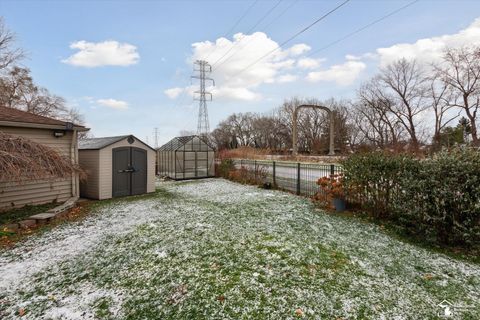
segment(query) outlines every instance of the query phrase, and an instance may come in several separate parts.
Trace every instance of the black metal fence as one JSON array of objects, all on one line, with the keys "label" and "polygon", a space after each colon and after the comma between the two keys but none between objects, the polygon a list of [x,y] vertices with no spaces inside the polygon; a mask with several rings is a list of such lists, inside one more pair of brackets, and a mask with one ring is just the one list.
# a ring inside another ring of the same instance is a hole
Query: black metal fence
[{"label": "black metal fence", "polygon": [[318,179],[335,174],[339,174],[343,172],[343,167],[333,164],[320,164],[293,162],[260,160],[233,159],[236,169],[244,168],[259,175],[259,179],[264,179],[264,183],[270,183],[277,188],[286,190],[300,195],[309,196],[313,196],[320,191],[317,183]]}]

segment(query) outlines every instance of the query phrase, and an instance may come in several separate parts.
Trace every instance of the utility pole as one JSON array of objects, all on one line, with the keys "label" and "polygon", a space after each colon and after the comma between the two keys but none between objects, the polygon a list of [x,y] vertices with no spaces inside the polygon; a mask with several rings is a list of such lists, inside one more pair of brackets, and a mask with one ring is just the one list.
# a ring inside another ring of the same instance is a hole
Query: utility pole
[{"label": "utility pole", "polygon": [[207,76],[207,74],[211,73],[212,69],[211,65],[207,61],[201,60],[196,60],[194,63],[194,70],[197,74],[190,77],[193,79],[199,79],[200,90],[194,92],[197,96],[194,97],[194,99],[199,101],[199,110],[198,114],[197,135],[208,135],[210,130],[209,125],[207,103],[207,94],[211,99],[208,101],[212,101],[212,94],[206,91],[206,81],[211,81],[214,86],[215,84],[213,79]]},{"label": "utility pole", "polygon": [[155,148],[158,148],[158,129],[156,126],[154,129],[154,142],[155,144],[154,143]]}]

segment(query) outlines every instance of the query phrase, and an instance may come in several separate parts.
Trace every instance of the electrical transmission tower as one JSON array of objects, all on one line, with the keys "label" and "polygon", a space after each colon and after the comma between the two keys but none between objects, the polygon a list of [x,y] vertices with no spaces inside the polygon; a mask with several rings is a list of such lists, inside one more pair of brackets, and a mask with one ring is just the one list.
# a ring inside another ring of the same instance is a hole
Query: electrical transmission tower
[{"label": "electrical transmission tower", "polygon": [[156,126],[154,129],[154,144],[155,148],[158,148],[158,129]]},{"label": "electrical transmission tower", "polygon": [[202,60],[198,60],[194,62],[194,72],[199,73],[190,77],[193,79],[199,79],[200,90],[195,92],[196,96],[194,99],[199,101],[199,110],[198,114],[197,135],[206,135],[210,132],[209,125],[207,105],[207,95],[211,99],[208,101],[212,101],[212,94],[206,91],[206,81],[211,81],[214,86],[215,84],[213,79],[207,76],[207,74],[210,74],[212,70],[211,65],[206,61]]}]

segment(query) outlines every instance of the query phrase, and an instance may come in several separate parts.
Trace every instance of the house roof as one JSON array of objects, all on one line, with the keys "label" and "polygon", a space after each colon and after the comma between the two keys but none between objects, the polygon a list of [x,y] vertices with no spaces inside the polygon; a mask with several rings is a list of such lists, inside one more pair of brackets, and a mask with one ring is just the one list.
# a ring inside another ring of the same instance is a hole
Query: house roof
[{"label": "house roof", "polygon": [[79,141],[78,145],[78,149],[101,149],[105,147],[129,137],[129,135],[123,135],[121,136],[105,137],[93,138],[83,139]]},{"label": "house roof", "polygon": [[192,135],[188,136],[184,136],[176,137],[171,140],[157,149],[157,150],[162,151],[172,151],[177,150],[184,145],[194,138],[197,137],[209,147],[213,149],[214,149],[211,145],[200,136],[195,135]]},{"label": "house roof", "polygon": [[56,129],[74,129],[82,131],[86,131],[90,129],[83,126],[66,122],[48,117],[43,116],[27,112],[13,108],[5,107],[0,106],[0,125],[7,126],[37,127],[51,128]]},{"label": "house roof", "polygon": [[96,150],[104,148],[122,140],[126,139],[130,137],[131,137],[140,142],[151,149],[155,150],[139,139],[132,135],[123,135],[121,136],[103,137],[83,139],[79,141],[78,148],[80,150]]}]

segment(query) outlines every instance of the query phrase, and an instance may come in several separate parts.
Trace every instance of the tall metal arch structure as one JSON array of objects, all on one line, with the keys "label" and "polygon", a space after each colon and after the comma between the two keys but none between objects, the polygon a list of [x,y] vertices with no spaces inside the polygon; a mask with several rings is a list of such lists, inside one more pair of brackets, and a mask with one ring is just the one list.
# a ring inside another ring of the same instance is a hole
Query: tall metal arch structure
[{"label": "tall metal arch structure", "polygon": [[327,112],[329,116],[330,121],[329,128],[329,151],[328,155],[335,155],[334,146],[334,112],[330,109],[328,107],[316,105],[300,105],[295,108],[293,115],[293,132],[292,143],[293,155],[297,155],[298,153],[297,141],[298,137],[297,123],[298,117],[298,112],[302,109],[307,108],[311,108],[323,110]]}]

